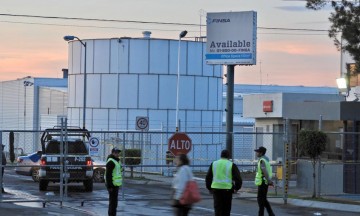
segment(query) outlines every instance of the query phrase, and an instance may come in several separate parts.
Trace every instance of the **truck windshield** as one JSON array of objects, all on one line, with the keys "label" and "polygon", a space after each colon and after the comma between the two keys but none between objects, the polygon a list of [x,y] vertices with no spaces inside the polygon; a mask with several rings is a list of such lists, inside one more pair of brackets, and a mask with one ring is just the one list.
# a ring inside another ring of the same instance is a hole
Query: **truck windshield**
[{"label": "truck windshield", "polygon": [[[82,154],[86,155],[87,154],[87,150],[85,144],[81,141],[69,141],[67,142],[68,146],[68,154]],[[50,141],[46,147],[46,154],[60,154],[60,142],[58,141]],[[64,141],[64,154],[66,149],[65,147],[66,143]]]}]

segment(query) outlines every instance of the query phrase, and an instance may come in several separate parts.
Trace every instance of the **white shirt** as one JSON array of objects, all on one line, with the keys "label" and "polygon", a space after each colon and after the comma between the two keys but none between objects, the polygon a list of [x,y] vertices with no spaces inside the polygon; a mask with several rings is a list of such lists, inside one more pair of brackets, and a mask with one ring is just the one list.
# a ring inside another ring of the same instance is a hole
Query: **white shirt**
[{"label": "white shirt", "polygon": [[172,187],[175,191],[173,199],[179,200],[185,189],[186,184],[188,181],[193,179],[193,175],[191,169],[188,165],[184,165],[180,167],[179,167],[173,179]]}]

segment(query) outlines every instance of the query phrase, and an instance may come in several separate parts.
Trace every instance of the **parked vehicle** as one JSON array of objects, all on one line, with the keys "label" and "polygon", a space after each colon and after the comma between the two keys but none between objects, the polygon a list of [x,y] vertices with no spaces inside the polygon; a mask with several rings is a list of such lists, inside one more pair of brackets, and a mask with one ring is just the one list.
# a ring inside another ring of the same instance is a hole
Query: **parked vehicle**
[{"label": "parked vehicle", "polygon": [[[63,172],[67,179],[68,183],[75,182],[83,182],[86,191],[90,193],[93,189],[93,163],[88,151],[84,138],[89,139],[90,135],[86,129],[67,129],[66,140],[61,141],[60,135],[62,131],[58,128],[46,129],[41,137],[41,142],[43,154],[40,161],[39,180],[39,191],[46,191],[48,186],[49,182],[61,182],[60,174]],[[63,154],[67,157],[62,158]],[[84,139],[80,139],[83,135]]]},{"label": "parked vehicle", "polygon": [[[28,176],[32,176],[33,181],[38,183],[39,179],[39,171],[40,161],[42,153],[42,151],[38,151],[25,156],[19,156],[17,159],[17,166],[15,169],[16,173],[22,175]],[[100,183],[105,181],[104,176],[106,167],[106,163],[105,161],[97,160],[92,159],[93,163],[93,181],[97,183]]]},{"label": "parked vehicle", "polygon": [[42,153],[42,151],[38,151],[25,156],[19,156],[17,159],[17,167],[15,168],[15,172],[21,175],[32,176],[32,179],[36,182],[40,181],[39,180],[39,170],[40,160]]}]

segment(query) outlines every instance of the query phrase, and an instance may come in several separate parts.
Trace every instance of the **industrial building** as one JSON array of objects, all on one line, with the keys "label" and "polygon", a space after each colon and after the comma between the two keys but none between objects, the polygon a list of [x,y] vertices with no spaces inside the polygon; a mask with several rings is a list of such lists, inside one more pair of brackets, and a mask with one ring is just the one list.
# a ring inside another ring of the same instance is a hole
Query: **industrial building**
[{"label": "industrial building", "polygon": [[[12,81],[1,82],[1,110],[0,127],[4,130],[40,130],[59,124],[60,117],[67,116],[69,125],[82,127],[83,123],[89,131],[135,131],[136,116],[145,116],[149,118],[149,131],[175,132],[176,124],[176,113],[178,108],[178,121],[180,132],[205,132],[200,136],[193,138],[193,144],[198,148],[204,148],[192,152],[192,158],[205,158],[216,159],[224,146],[224,136],[218,133],[224,131],[225,119],[224,106],[226,99],[226,87],[223,83],[223,68],[219,65],[207,65],[204,60],[205,48],[205,43],[198,41],[158,39],[147,37],[139,38],[88,39],[80,42],[76,40],[69,42],[69,58],[68,73],[64,69],[64,78],[59,79],[37,78],[28,77]],[[336,88],[321,87],[246,85],[235,85],[234,106],[234,132],[253,132],[254,118],[243,118],[243,96],[247,94],[278,92],[290,92],[332,94],[337,94]],[[235,143],[234,150],[234,158],[254,159],[252,137],[247,136]],[[36,136],[31,139],[27,137],[18,139],[17,145],[22,146],[25,153],[34,152],[39,144]],[[165,152],[167,148],[167,140],[170,134],[161,138],[159,152]],[[239,150],[244,142],[250,144],[246,153]],[[33,148],[26,147],[24,143],[34,143]],[[195,152],[203,152],[200,156]],[[177,83],[179,71],[179,86]],[[83,114],[85,101],[86,108]],[[86,47],[81,43],[86,43]]]}]

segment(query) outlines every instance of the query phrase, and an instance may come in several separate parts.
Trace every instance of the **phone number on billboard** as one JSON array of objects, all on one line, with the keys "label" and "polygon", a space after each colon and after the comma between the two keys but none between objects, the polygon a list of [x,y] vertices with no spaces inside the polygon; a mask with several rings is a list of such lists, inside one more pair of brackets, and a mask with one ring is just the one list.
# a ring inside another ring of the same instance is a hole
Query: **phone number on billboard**
[{"label": "phone number on billboard", "polygon": [[250,49],[244,49],[238,48],[240,49],[234,48],[230,49],[216,49],[216,52],[250,52]]}]

